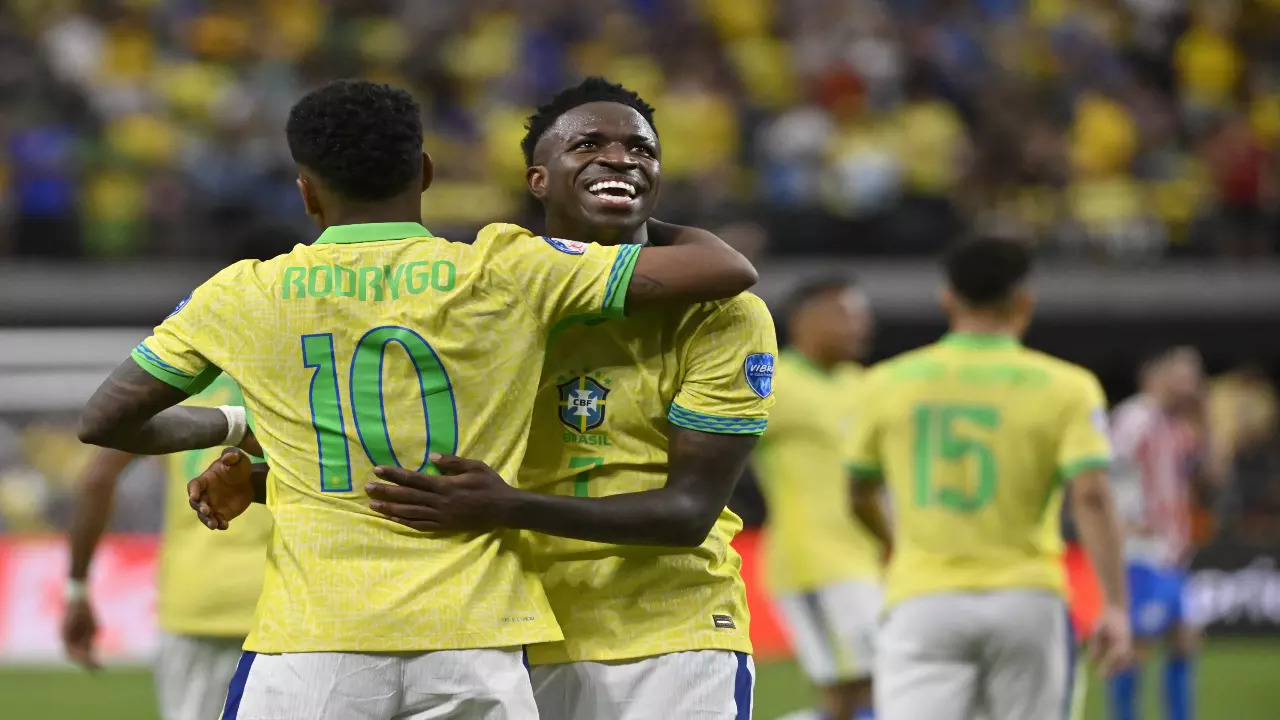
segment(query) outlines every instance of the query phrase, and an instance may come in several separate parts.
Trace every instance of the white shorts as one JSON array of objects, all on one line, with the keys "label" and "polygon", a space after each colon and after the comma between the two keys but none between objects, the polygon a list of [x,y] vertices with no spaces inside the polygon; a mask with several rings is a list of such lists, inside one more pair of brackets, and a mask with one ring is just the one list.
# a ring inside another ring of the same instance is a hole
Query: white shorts
[{"label": "white shorts", "polygon": [[1014,591],[979,593],[951,593],[908,599],[891,610],[879,635],[875,674],[875,704],[877,720],[967,720],[978,717],[988,720],[1052,720],[1065,717],[1069,709],[1069,689],[1075,661],[1065,601],[1048,591]]},{"label": "white shorts", "polygon": [[829,686],[839,682],[867,679],[872,674],[875,642],[882,601],[882,589],[878,583],[870,580],[851,580],[823,587],[808,593],[783,595],[775,599],[790,632],[792,643],[801,665],[811,681],[820,686]]},{"label": "white shorts", "polygon": [[209,720],[218,716],[227,694],[227,689],[236,669],[244,639],[179,635],[161,632],[154,672],[155,685],[159,710],[162,720]]},{"label": "white shorts", "polygon": [[538,717],[523,651],[517,648],[439,651],[417,654],[373,654],[334,652],[275,654],[243,653],[231,683],[222,720],[528,720]]},{"label": "white shorts", "polygon": [[703,650],[671,653],[637,660],[609,662],[576,662],[532,667],[531,674],[540,717],[549,720],[747,720],[751,718],[755,671],[753,659],[745,653],[717,650]]}]

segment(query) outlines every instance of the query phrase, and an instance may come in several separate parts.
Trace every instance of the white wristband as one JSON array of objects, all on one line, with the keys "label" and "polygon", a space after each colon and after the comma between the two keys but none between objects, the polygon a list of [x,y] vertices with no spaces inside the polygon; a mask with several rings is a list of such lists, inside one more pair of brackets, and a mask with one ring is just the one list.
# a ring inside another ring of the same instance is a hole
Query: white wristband
[{"label": "white wristband", "polygon": [[69,577],[64,588],[64,601],[68,604],[83,602],[88,598],[88,589],[86,581],[72,578]]},{"label": "white wristband", "polygon": [[224,445],[237,446],[244,438],[248,430],[246,410],[242,407],[225,405],[217,407],[227,419],[228,427],[228,432],[222,443]]}]

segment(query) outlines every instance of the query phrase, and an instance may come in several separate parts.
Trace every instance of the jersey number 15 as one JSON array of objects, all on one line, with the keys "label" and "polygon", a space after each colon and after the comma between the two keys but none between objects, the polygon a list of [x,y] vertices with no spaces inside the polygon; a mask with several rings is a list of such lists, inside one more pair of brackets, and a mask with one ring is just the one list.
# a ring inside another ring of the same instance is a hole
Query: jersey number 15
[{"label": "jersey number 15", "polygon": [[[413,330],[396,326],[384,326],[369,331],[358,341],[350,364],[348,396],[357,436],[368,458],[374,465],[406,467],[397,458],[388,429],[382,382],[385,355],[389,344],[398,343],[408,356],[417,374],[427,435],[426,452],[416,471],[424,472],[431,466],[427,457],[431,452],[450,454],[456,453],[458,434],[456,406],[452,387],[445,369],[431,346]],[[318,447],[321,490],[325,492],[352,491],[352,470],[339,387],[333,334],[306,334],[301,338],[303,366],[315,369],[310,385],[309,398]]]},{"label": "jersey number 15", "polygon": [[994,453],[989,443],[959,434],[964,424],[991,432],[1001,424],[998,409],[987,406],[942,404],[917,406],[914,411],[915,429],[915,473],[914,502],[919,507],[939,506],[956,512],[969,513],[979,511],[994,498],[997,480],[997,465]]}]

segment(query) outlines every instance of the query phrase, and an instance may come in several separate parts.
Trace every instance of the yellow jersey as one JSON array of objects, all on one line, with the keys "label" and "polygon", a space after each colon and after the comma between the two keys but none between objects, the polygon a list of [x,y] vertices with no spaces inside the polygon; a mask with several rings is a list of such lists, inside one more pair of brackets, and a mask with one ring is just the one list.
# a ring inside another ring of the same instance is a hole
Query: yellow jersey
[{"label": "yellow jersey", "polygon": [[[213,532],[203,526],[188,505],[186,483],[208,467],[221,454],[221,447],[169,455],[164,459],[169,478],[165,493],[165,521],[160,549],[158,583],[158,617],[160,627],[168,632],[182,635],[244,638],[252,629],[254,609],[261,593],[272,518],[266,507],[254,504],[225,531]],[[184,404],[195,406],[243,405],[241,394],[234,382],[224,375],[215,380],[206,390]]]},{"label": "yellow jersey", "polygon": [[[520,471],[520,487],[553,494],[595,497],[663,488],[667,480],[669,426],[711,433],[760,435],[767,424],[776,341],[772,320],[762,300],[747,293],[733,299],[701,304],[683,311],[643,313],[622,322],[570,326],[553,334],[530,432],[530,450]],[[564,641],[529,647],[532,664],[631,659],[687,650],[716,649],[750,652],[749,619],[738,555],[729,544],[743,523],[726,507],[701,545],[697,549],[606,544],[528,533],[538,571],[564,635]]]},{"label": "yellow jersey", "polygon": [[879,579],[882,547],[852,514],[850,478],[847,468],[847,437],[860,406],[861,368],[851,362],[829,371],[817,366],[797,351],[788,349],[779,358],[775,389],[778,399],[772,411],[769,431],[763,437],[754,458],[754,468],[769,511],[765,539],[766,578],[771,592],[783,594],[802,593],[851,579],[862,578]]},{"label": "yellow jersey", "polygon": [[925,594],[1031,587],[1064,593],[1059,520],[1064,482],[1088,470],[1107,467],[1110,458],[1104,394],[1096,378],[1086,369],[1023,347],[1010,336],[950,334],[941,341],[877,365],[868,374],[851,438],[851,469],[860,479],[882,477],[889,489],[895,512],[895,549],[887,571],[886,606]]},{"label": "yellow jersey", "polygon": [[132,353],[139,365],[174,387],[195,389],[220,368],[238,381],[272,471],[267,500],[275,522],[262,595],[245,649],[265,653],[325,651],[390,652],[515,646],[561,638],[537,576],[523,562],[519,531],[435,535],[414,531],[370,511],[364,487],[376,464],[431,471],[428,452],[454,453],[486,462],[504,477],[515,478],[523,455],[549,328],[568,318],[621,314],[639,246],[605,247],[531,235],[523,228],[502,224],[486,226],[472,244],[447,242],[415,222],[331,226],[313,243],[267,261],[244,261],[228,267],[201,286]]}]

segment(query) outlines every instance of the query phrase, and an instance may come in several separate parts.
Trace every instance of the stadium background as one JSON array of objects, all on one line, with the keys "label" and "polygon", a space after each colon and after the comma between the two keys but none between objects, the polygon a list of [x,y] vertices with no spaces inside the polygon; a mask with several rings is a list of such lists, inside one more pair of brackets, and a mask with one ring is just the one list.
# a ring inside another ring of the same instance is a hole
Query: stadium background
[{"label": "stadium background", "polygon": [[[492,218],[539,224],[521,189],[520,126],[535,101],[584,74],[602,74],[636,89],[657,106],[666,186],[660,217],[707,226],[754,258],[762,272],[761,295],[778,310],[793,284],[820,271],[857,274],[876,306],[878,358],[933,339],[944,326],[933,300],[938,278],[929,258],[967,228],[1027,239],[1043,250],[1038,285],[1045,302],[1028,343],[1086,365],[1102,376],[1112,403],[1132,392],[1135,366],[1146,354],[1177,342],[1197,345],[1213,373],[1203,425],[1220,484],[1198,498],[1199,571],[1189,600],[1212,630],[1199,683],[1201,718],[1276,718],[1280,707],[1280,433],[1275,385],[1280,373],[1280,163],[1280,0],[195,0],[10,0],[0,7],[0,715],[17,718],[148,718],[153,707],[146,673],[136,667],[152,642],[150,564],[160,512],[156,466],[139,464],[122,481],[113,532],[97,563],[97,595],[108,625],[102,644],[122,665],[93,678],[60,667],[56,631],[66,557],[56,533],[66,528],[71,488],[87,457],[66,425],[79,403],[145,330],[220,265],[247,255],[266,256],[310,238],[280,130],[289,105],[307,88],[332,77],[361,76],[410,86],[423,103],[438,177],[423,203],[428,224],[437,234],[461,239]],[[758,594],[754,608],[762,654],[756,716],[765,720],[810,701]],[[766,520],[749,478],[734,503],[753,526]]]}]

